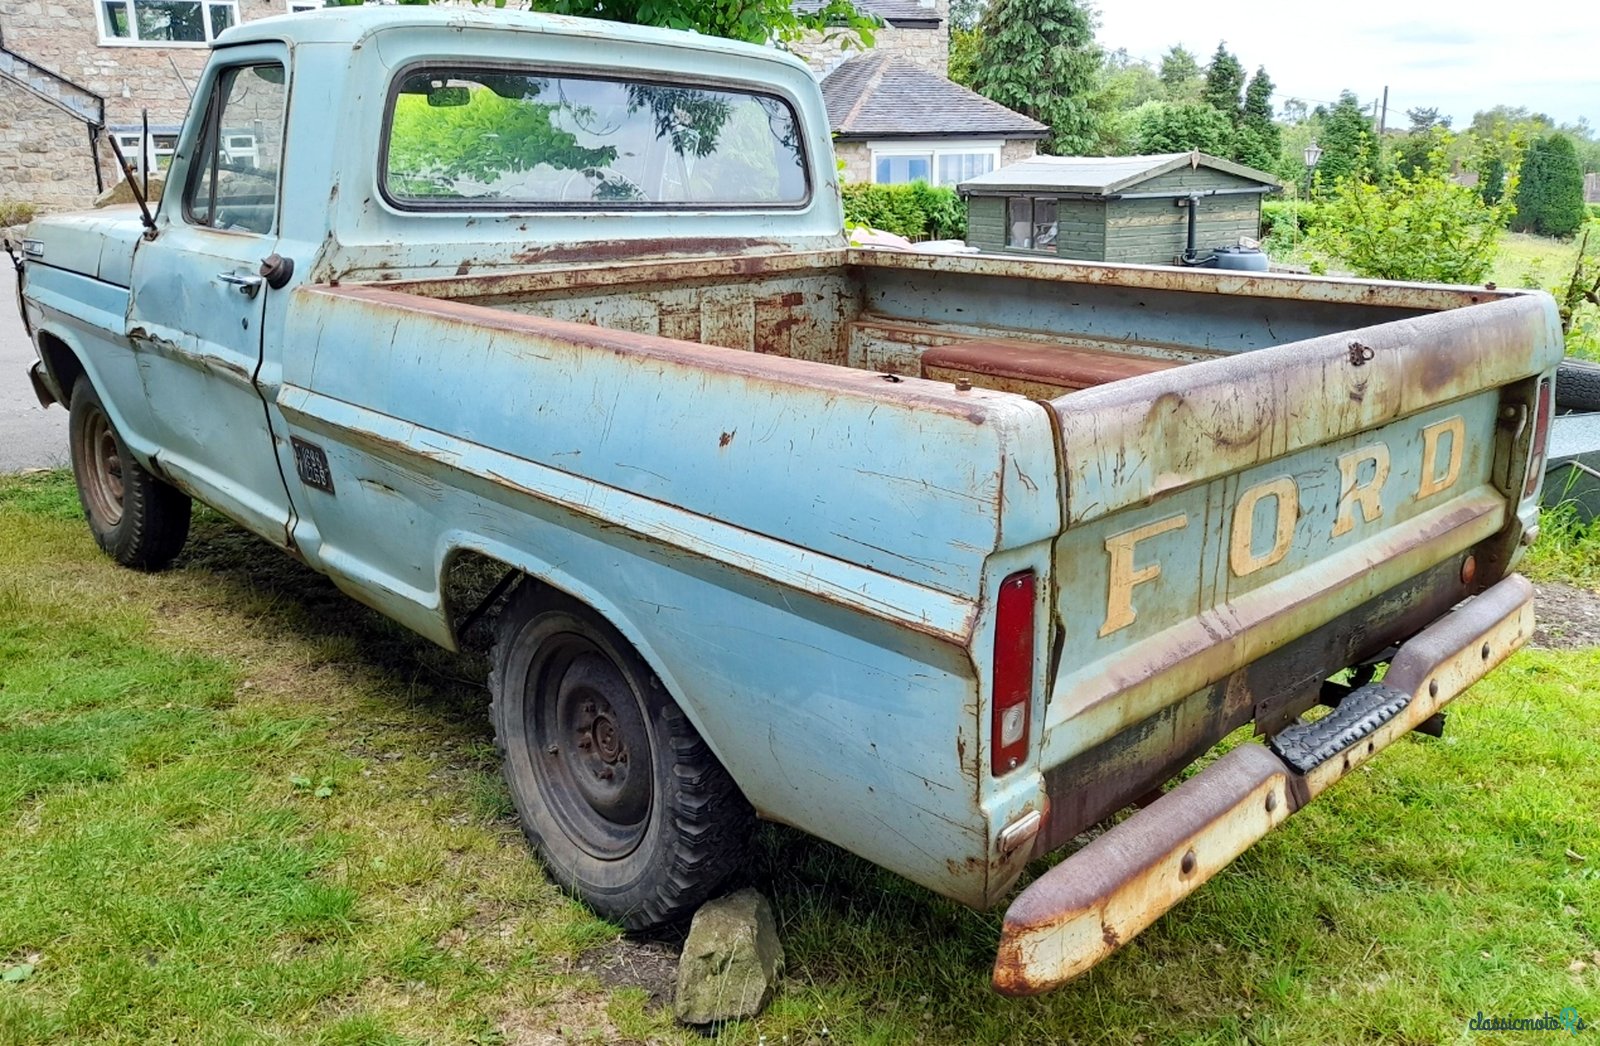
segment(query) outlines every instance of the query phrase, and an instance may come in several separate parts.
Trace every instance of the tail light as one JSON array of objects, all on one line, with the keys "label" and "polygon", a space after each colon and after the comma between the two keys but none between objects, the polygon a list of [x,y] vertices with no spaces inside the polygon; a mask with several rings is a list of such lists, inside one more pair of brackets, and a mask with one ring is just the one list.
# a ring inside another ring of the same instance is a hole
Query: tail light
[{"label": "tail light", "polygon": [[1539,381],[1532,437],[1523,494],[1524,499],[1533,496],[1538,487],[1544,468],[1553,410],[1553,387],[1550,377]]},{"label": "tail light", "polygon": [[993,698],[991,736],[991,770],[996,777],[1016,768],[1025,758],[1029,745],[1031,702],[1033,688],[1036,578],[1031,570],[1010,575],[1001,584],[997,604],[994,639],[993,670]]}]

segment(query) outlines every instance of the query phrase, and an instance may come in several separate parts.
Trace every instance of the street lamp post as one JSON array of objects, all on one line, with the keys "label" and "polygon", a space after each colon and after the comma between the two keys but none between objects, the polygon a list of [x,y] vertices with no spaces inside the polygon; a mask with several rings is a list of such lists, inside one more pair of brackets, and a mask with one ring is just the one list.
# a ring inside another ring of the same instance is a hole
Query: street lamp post
[{"label": "street lamp post", "polygon": [[1314,138],[1306,147],[1303,152],[1303,157],[1306,167],[1306,194],[1309,199],[1311,190],[1314,170],[1321,157],[1323,151],[1318,145]]}]

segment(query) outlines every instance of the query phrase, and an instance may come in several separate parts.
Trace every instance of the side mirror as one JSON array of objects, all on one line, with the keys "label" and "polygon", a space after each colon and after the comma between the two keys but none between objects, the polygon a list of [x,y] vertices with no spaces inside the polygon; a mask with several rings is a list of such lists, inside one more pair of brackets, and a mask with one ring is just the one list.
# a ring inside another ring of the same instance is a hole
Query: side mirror
[{"label": "side mirror", "polygon": [[429,90],[426,96],[428,107],[458,107],[470,105],[471,100],[470,89],[465,86],[441,86]]}]

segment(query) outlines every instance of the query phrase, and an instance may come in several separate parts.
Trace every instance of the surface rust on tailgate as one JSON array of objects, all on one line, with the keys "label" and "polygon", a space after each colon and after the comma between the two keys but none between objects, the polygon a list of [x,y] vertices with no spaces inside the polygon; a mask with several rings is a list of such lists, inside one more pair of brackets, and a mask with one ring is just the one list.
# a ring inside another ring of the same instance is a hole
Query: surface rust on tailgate
[{"label": "surface rust on tailgate", "polygon": [[1433,406],[1529,378],[1555,366],[1562,344],[1548,300],[1528,295],[1479,304],[1470,314],[1447,312],[1289,344],[1072,393],[1052,401],[1062,439],[1064,509],[1071,526],[1310,447],[1362,433]]}]

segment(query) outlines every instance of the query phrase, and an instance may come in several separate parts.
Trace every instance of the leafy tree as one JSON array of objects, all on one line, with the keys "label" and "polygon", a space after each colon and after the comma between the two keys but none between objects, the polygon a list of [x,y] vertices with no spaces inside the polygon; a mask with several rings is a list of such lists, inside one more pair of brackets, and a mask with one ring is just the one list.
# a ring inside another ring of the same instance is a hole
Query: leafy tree
[{"label": "leafy tree", "polygon": [[1452,118],[1441,115],[1436,107],[1419,107],[1406,110],[1406,115],[1410,123],[1409,133],[1413,135],[1425,133],[1437,128],[1448,131],[1452,122]]},{"label": "leafy tree", "polygon": [[981,19],[985,5],[984,0],[951,0],[949,11],[949,25],[952,30],[970,31],[977,27]]},{"label": "leafy tree", "polygon": [[396,101],[388,158],[390,185],[411,196],[454,196],[456,182],[463,180],[491,181],[505,174],[530,170],[541,165],[572,171],[601,170],[616,158],[616,147],[582,148],[573,133],[557,129],[554,118],[562,106],[509,97],[482,88],[471,91],[467,105],[444,108],[430,107],[422,94],[400,94]]},{"label": "leafy tree", "polygon": [[[1407,177],[1413,177],[1419,169],[1426,166],[1431,155],[1436,152],[1447,153],[1454,139],[1442,122],[1437,120],[1429,123],[1413,123],[1413,130],[1398,140],[1394,147],[1392,159],[1395,169]],[[1492,199],[1485,202],[1496,202]]]},{"label": "leafy tree", "polygon": [[1271,171],[1276,165],[1281,153],[1281,130],[1273,119],[1272,97],[1275,86],[1263,67],[1259,67],[1246,87],[1242,124],[1234,142],[1233,158],[1257,169]]},{"label": "leafy tree", "polygon": [[1323,151],[1316,172],[1320,185],[1334,186],[1351,177],[1371,178],[1376,175],[1378,151],[1376,136],[1354,92],[1342,91],[1337,104],[1330,110],[1320,110],[1322,127],[1318,142]]},{"label": "leafy tree", "polygon": [[1196,150],[1225,157],[1231,154],[1234,130],[1228,118],[1209,105],[1198,103],[1176,103],[1150,102],[1131,113],[1130,145],[1135,152],[1141,154],[1175,153]]},{"label": "leafy tree", "polygon": [[1160,59],[1158,76],[1164,88],[1165,101],[1198,101],[1203,80],[1202,71],[1196,56],[1181,45],[1174,45]]},{"label": "leafy tree", "polygon": [[1206,69],[1202,98],[1205,102],[1228,117],[1233,126],[1238,127],[1243,123],[1244,111],[1241,99],[1247,77],[1238,58],[1226,49],[1225,42],[1221,42]]},{"label": "leafy tree", "polygon": [[1132,125],[1127,116],[1146,102],[1160,100],[1165,96],[1164,88],[1156,73],[1147,63],[1132,58],[1124,48],[1105,54],[1090,105],[1096,116],[1098,135],[1094,151],[1103,155],[1126,154],[1131,147],[1129,137]]},{"label": "leafy tree", "polygon": [[[845,46],[872,47],[875,29],[883,25],[878,17],[861,13],[847,0],[830,0],[818,10],[804,13],[795,11],[786,0],[616,0],[529,0],[529,10],[685,30],[758,44],[775,40],[785,43],[795,42],[811,32],[842,40]],[[360,6],[365,0],[323,0],[329,6]],[[472,0],[504,9],[508,0]],[[392,0],[396,3],[426,5],[433,0]]]},{"label": "leafy tree", "polygon": [[1050,126],[1050,133],[1043,143],[1044,151],[1059,154],[1082,154],[1092,149],[1097,139],[1097,116],[1090,102],[1102,56],[1094,38],[1094,25],[1089,8],[1076,0],[995,0],[985,11],[981,26],[983,36],[972,88],[1001,104]]},{"label": "leafy tree", "polygon": [[1450,178],[1442,149],[1436,151],[1410,176],[1396,170],[1380,185],[1361,171],[1341,178],[1320,210],[1312,239],[1318,247],[1346,263],[1356,274],[1371,278],[1466,284],[1481,283],[1494,263],[1499,237],[1514,209],[1507,201],[1488,206],[1473,189],[1459,185]]},{"label": "leafy tree", "polygon": [[1515,197],[1517,213],[1514,227],[1520,231],[1530,231],[1546,236],[1567,237],[1573,235],[1584,223],[1587,217],[1583,193],[1583,173],[1571,138],[1555,132],[1539,138],[1530,143],[1522,163],[1518,189]]},{"label": "leafy tree", "polygon": [[976,75],[983,36],[978,28],[960,28],[953,25],[950,30],[947,75],[950,80],[967,87],[971,88]]}]

